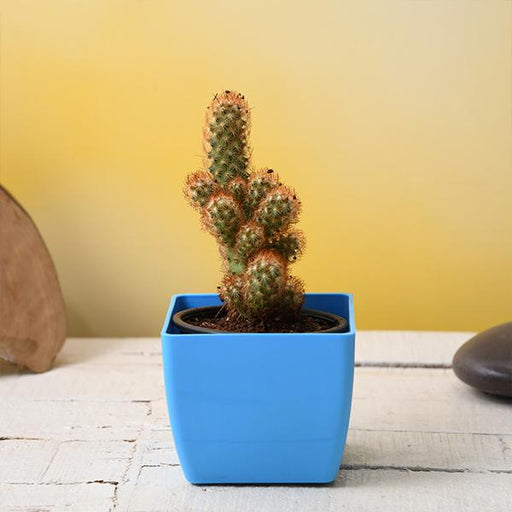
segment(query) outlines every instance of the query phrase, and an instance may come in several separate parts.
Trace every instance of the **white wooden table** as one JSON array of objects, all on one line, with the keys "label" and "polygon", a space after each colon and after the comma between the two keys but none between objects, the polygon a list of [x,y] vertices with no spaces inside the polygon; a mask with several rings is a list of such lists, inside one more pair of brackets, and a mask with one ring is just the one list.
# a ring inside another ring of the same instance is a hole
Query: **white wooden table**
[{"label": "white wooden table", "polygon": [[315,512],[376,510],[409,511],[512,511],[512,407],[508,402],[477,393],[456,379],[449,366],[454,351],[471,333],[361,332],[357,334],[357,363],[350,430],[343,464],[334,484],[317,486],[195,486],[185,482],[172,441],[165,404],[159,339],[68,339],[51,372],[37,375],[20,372],[5,363],[0,363],[0,511],[115,511]]}]

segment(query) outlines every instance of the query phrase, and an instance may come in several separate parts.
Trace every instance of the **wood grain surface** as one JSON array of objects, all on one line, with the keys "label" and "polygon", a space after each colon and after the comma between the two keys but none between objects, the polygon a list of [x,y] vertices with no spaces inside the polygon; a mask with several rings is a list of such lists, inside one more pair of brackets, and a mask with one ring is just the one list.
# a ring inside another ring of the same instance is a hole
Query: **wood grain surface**
[{"label": "wood grain surface", "polygon": [[345,456],[336,481],[329,485],[194,486],[184,480],[173,443],[166,412],[159,339],[69,339],[50,373],[31,374],[0,364],[0,510],[8,512],[103,511],[151,512],[162,511],[213,512],[331,512],[343,510],[426,511],[512,511],[512,408],[509,402],[480,394],[458,381],[450,369],[451,355],[472,333],[358,332],[356,366],[353,408]]},{"label": "wood grain surface", "polygon": [[66,316],[64,303],[55,269],[50,255],[38,230],[28,214],[4,188],[0,186],[0,357],[24,366],[35,372],[42,372],[48,370],[66,338]]}]

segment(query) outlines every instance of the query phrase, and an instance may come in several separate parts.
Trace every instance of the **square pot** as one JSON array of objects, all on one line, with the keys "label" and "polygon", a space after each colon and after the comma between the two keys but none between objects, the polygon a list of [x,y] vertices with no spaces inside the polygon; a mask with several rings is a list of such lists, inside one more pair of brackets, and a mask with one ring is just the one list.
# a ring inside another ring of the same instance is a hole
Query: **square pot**
[{"label": "square pot", "polygon": [[352,295],[333,293],[329,294],[306,294],[305,307],[337,314],[348,320],[349,330],[343,333],[258,333],[182,334],[172,322],[172,315],[182,309],[222,304],[216,294],[182,294],[173,296],[161,335],[164,376],[168,410],[176,448],[185,477],[192,483],[328,483],[335,479],[343,454],[350,416],[353,380],[355,331]]}]

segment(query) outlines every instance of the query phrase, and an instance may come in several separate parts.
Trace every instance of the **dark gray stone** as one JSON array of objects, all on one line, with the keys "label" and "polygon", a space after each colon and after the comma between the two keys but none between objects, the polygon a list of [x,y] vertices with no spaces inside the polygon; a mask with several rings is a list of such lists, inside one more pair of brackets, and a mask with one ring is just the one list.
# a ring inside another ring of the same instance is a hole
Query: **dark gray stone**
[{"label": "dark gray stone", "polygon": [[453,369],[456,375],[465,383],[487,393],[508,397],[512,397],[512,322],[493,327],[476,335],[459,348],[453,359]]}]

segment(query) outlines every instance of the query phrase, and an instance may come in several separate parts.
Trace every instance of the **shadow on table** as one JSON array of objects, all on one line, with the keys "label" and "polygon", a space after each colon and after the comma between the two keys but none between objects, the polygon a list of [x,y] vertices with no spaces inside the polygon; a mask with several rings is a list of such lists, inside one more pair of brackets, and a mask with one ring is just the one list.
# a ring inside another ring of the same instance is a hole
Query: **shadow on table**
[{"label": "shadow on table", "polygon": [[[100,338],[70,338],[64,344],[63,348],[57,355],[51,369],[47,371],[50,372],[60,368],[97,361],[101,361],[108,364],[109,360],[108,356],[111,354],[114,360],[121,351],[120,349],[123,342],[123,338],[105,340]],[[36,375],[38,374],[20,366],[9,362],[0,358],[0,378],[15,375]]]},{"label": "shadow on table", "polygon": [[472,396],[475,400],[489,402],[499,404],[512,405],[512,397],[508,397],[489,394],[489,393],[482,392],[468,386],[468,393],[472,393]]},{"label": "shadow on table", "polygon": [[121,347],[125,341],[121,338],[111,338],[107,339],[97,338],[72,338],[67,340],[63,348],[54,361],[53,368],[55,369],[66,366],[88,363],[100,362],[104,364],[117,360],[122,351]]},{"label": "shadow on table", "polygon": [[27,373],[27,374],[32,373],[27,370],[25,370],[18,366],[3,359],[0,359],[0,377],[22,374]]}]

